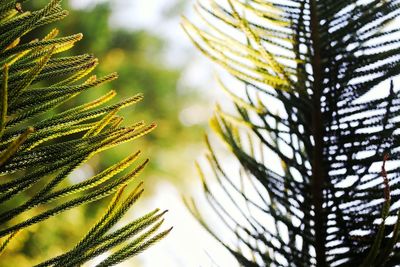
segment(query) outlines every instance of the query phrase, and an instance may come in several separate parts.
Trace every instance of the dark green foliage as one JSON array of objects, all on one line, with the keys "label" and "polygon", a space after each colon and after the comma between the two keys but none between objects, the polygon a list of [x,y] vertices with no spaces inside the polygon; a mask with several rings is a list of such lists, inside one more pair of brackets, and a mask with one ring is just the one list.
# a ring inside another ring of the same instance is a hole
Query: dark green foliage
[{"label": "dark green foliage", "polygon": [[[129,126],[122,126],[122,118],[116,114],[121,109],[134,105],[143,98],[140,94],[116,103],[108,104],[116,94],[114,90],[91,102],[66,108],[63,104],[87,90],[100,86],[117,78],[115,73],[100,78],[92,76],[82,80],[93,71],[97,64],[97,59],[90,55],[68,56],[55,56],[69,49],[82,38],[82,33],[66,37],[57,37],[59,31],[55,29],[42,39],[30,40],[23,39],[27,34],[36,28],[64,18],[68,13],[60,7],[60,0],[52,0],[42,9],[35,11],[24,11],[24,1],[8,1],[0,1],[0,63],[2,67],[1,79],[0,140],[0,202],[2,206],[0,213],[0,236],[3,240],[0,251],[4,251],[17,233],[31,226],[72,208],[116,194],[105,214],[80,242],[69,251],[38,265],[41,266],[77,266],[124,243],[125,247],[120,248],[99,265],[110,266],[137,254],[165,236],[171,230],[155,233],[163,222],[162,216],[165,212],[153,211],[119,229],[109,232],[143,193],[142,183],[123,200],[122,194],[127,185],[131,183],[144,168],[148,160],[143,161],[131,168],[139,156],[139,151],[90,178],[72,185],[66,181],[70,173],[99,153],[147,134],[155,128],[155,124],[146,125],[143,121]],[[131,167],[130,172],[123,175],[119,174]]]},{"label": "dark green foliage", "polygon": [[[290,0],[284,1],[229,0],[225,1],[202,1],[195,9],[207,29],[202,29],[184,19],[183,26],[197,47],[210,58],[225,68],[241,85],[232,92],[221,81],[221,87],[233,99],[236,115],[218,108],[212,126],[241,164],[237,180],[232,172],[220,164],[210,145],[208,159],[219,186],[211,186],[204,178],[208,173],[202,174],[205,194],[210,205],[231,233],[232,237],[217,235],[209,228],[194,204],[188,203],[193,213],[208,230],[223,243],[243,266],[394,266],[400,262],[399,229],[399,152],[399,92],[390,80],[400,72],[398,26],[393,22],[400,12],[400,1],[366,0]],[[381,169],[382,161],[392,163]],[[391,156],[384,160],[386,152]]]}]

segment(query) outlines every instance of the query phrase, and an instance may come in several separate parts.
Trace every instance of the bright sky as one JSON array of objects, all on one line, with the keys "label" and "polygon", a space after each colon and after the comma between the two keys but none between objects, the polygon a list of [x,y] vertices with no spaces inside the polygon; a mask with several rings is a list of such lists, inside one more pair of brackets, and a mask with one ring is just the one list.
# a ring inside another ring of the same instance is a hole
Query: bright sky
[{"label": "bright sky", "polygon": [[[187,210],[182,201],[181,195],[192,196],[197,192],[179,192],[171,185],[166,182],[158,185],[153,198],[141,201],[134,209],[136,218],[142,213],[157,208],[170,210],[166,216],[165,227],[175,226],[170,235],[159,243],[137,257],[141,267],[233,267],[237,266],[231,255],[224,250],[216,241],[209,236]],[[148,0],[144,1],[120,0],[110,0],[113,4],[114,14],[110,19],[111,25],[135,29],[146,29],[167,40],[168,44],[164,59],[167,64],[180,64],[190,61],[191,63],[183,73],[181,91],[187,85],[203,88],[212,99],[216,94],[210,88],[216,87],[208,82],[213,80],[210,63],[195,50],[179,25],[180,17],[172,18],[167,21],[161,19],[162,12],[172,6],[177,1],[173,0]],[[76,8],[85,8],[96,2],[104,2],[104,0],[70,0]],[[132,266],[132,261],[123,263],[117,266]],[[190,3],[185,14],[190,13]],[[198,175],[194,173],[192,179],[196,180]],[[197,182],[199,192],[201,187]],[[186,117],[183,110],[182,117]],[[191,162],[186,164],[195,165]],[[210,104],[210,113],[212,108]]]}]

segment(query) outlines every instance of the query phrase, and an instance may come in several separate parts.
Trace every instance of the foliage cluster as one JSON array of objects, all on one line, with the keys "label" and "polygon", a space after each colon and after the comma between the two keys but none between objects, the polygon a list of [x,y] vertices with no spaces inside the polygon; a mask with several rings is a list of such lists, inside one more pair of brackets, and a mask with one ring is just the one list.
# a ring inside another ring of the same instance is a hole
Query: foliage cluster
[{"label": "foliage cluster", "polygon": [[0,251],[7,253],[7,247],[19,233],[27,231],[29,227],[75,207],[101,199],[115,193],[114,197],[104,214],[75,247],[64,253],[40,264],[37,266],[76,266],[117,247],[99,266],[109,266],[117,263],[142,251],[166,235],[170,230],[156,233],[163,221],[162,216],[165,212],[155,210],[117,229],[114,226],[143,193],[142,182],[123,199],[123,192],[126,188],[144,168],[148,160],[136,163],[141,151],[136,151],[127,157],[86,180],[71,185],[66,180],[71,173],[98,153],[144,136],[155,128],[155,124],[145,124],[142,120],[126,126],[123,125],[123,117],[116,114],[122,109],[134,105],[142,99],[142,95],[138,94],[118,102],[112,102],[117,93],[113,90],[94,100],[78,105],[68,105],[68,101],[76,97],[81,93],[116,79],[117,75],[113,73],[102,77],[88,76],[96,67],[98,60],[90,54],[58,56],[58,54],[68,50],[83,37],[81,33],[65,37],[58,37],[59,30],[53,29],[41,39],[30,39],[28,33],[40,27],[62,19],[69,13],[60,6],[60,0],[49,1],[43,8],[33,11],[25,11],[25,1],[8,0],[0,2],[0,62],[2,66],[1,81],[0,138],[0,172],[2,177],[0,201],[3,206],[0,215],[1,230],[0,235],[3,239]]},{"label": "foliage cluster", "polygon": [[[236,112],[225,111],[219,106],[210,124],[242,166],[237,177],[220,162],[210,145],[207,157],[217,179],[213,184],[206,177],[208,172],[201,173],[206,199],[231,235],[219,235],[211,229],[194,204],[188,203],[193,213],[200,221],[236,258],[242,266],[394,266],[400,262],[399,229],[399,167],[395,160],[399,158],[399,92],[389,80],[400,73],[398,26],[393,22],[399,14],[400,1],[366,0],[287,0],[283,1],[237,0],[215,1],[199,1],[195,9],[201,22],[193,24],[184,18],[183,26],[194,43],[206,56],[223,67],[240,85],[234,89],[221,78],[220,85],[233,101]],[[391,154],[384,169],[379,168],[386,153]]]}]

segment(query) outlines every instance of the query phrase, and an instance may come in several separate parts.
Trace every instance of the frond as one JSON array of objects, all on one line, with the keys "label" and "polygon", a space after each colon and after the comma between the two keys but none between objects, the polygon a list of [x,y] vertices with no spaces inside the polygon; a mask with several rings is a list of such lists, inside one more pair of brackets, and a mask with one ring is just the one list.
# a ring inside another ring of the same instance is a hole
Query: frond
[{"label": "frond", "polygon": [[[399,1],[307,1],[210,0],[198,2],[195,9],[201,22],[194,24],[184,18],[182,25],[196,46],[208,57],[226,69],[234,79],[243,85],[228,90],[228,80],[220,83],[221,87],[234,102],[235,112],[217,109],[212,125],[215,132],[222,138],[241,166],[237,178],[231,170],[224,170],[210,146],[209,165],[214,173],[219,189],[206,183],[204,188],[209,204],[237,241],[237,246],[227,238],[218,237],[243,266],[359,266],[367,257],[369,266],[380,266],[384,258],[388,266],[394,266],[400,252],[397,242],[399,203],[399,167],[394,164],[399,155],[399,94],[390,80],[400,73],[398,28],[393,21],[399,14]],[[390,154],[387,177],[391,192],[391,203],[386,215],[381,213],[386,210],[382,175],[379,168],[386,153]],[[197,218],[201,215],[192,209]]]},{"label": "frond", "polygon": [[[0,212],[0,237],[4,238],[0,249],[1,253],[17,233],[31,226],[72,208],[104,198],[116,192],[114,199],[105,214],[83,239],[70,251],[38,265],[41,266],[77,266],[104,252],[124,243],[134,245],[136,250],[131,249],[118,251],[106,262],[119,262],[138,253],[166,235],[170,230],[158,233],[156,231],[160,226],[164,212],[153,211],[119,229],[111,231],[111,229],[140,197],[143,191],[141,184],[121,202],[122,194],[127,185],[132,183],[145,166],[148,160],[136,164],[140,151],[135,152],[119,162],[88,179],[79,183],[70,185],[64,182],[73,171],[98,153],[116,146],[136,139],[150,132],[157,126],[153,123],[148,125],[141,121],[128,126],[121,125],[122,119],[116,114],[122,109],[134,105],[144,97],[140,94],[116,103],[110,102],[117,93],[112,91],[93,101],[82,105],[66,108],[63,104],[76,97],[81,93],[109,82],[117,78],[115,73],[99,78],[92,76],[87,78],[97,65],[97,59],[89,54],[63,57],[58,54],[69,49],[82,38],[82,33],[66,37],[57,37],[59,31],[55,28],[46,37],[26,42],[21,41],[23,36],[36,28],[63,18],[69,13],[61,8],[59,0],[52,0],[42,9],[35,11],[24,11],[24,1],[17,2],[9,0],[0,2],[0,63],[2,67],[1,77],[0,144],[0,174],[3,180],[0,184],[0,202],[4,207]],[[27,219],[25,215],[36,207],[41,208],[39,213]],[[62,112],[48,112],[58,107]]]}]

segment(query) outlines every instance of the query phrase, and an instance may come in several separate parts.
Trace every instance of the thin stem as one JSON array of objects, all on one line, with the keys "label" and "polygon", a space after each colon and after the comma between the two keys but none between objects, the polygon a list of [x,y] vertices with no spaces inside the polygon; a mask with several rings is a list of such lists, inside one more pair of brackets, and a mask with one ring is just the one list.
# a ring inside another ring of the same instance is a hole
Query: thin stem
[{"label": "thin stem", "polygon": [[312,125],[312,129],[314,141],[313,157],[312,162],[312,192],[312,196],[314,208],[314,216],[315,244],[317,267],[323,267],[327,266],[325,253],[326,233],[326,214],[323,209],[323,188],[326,178],[322,158],[323,160],[323,147],[324,143],[323,136],[324,136],[323,121],[321,109],[321,95],[323,88],[323,72],[321,58],[321,52],[319,30],[319,19],[317,13],[317,5],[316,0],[310,0],[311,14],[311,28],[312,48],[313,52],[312,59],[313,76],[314,80],[313,87],[313,94],[312,98],[313,102]]}]

